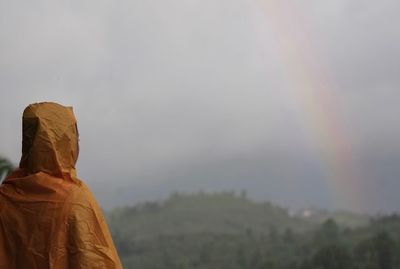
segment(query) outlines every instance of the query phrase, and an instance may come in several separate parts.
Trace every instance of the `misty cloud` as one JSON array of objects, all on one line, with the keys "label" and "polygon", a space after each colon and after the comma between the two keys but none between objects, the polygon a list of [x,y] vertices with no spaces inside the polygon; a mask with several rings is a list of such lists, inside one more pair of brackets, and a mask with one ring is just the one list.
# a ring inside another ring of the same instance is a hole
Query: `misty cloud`
[{"label": "misty cloud", "polygon": [[400,174],[395,163],[400,160],[398,141],[400,129],[397,121],[400,79],[397,73],[400,69],[398,1],[344,1],[324,2],[313,0],[300,1],[228,0],[215,1],[179,0],[129,1],[83,1],[0,1],[0,64],[2,141],[0,152],[18,163],[20,149],[21,113],[27,104],[47,99],[74,106],[79,123],[81,139],[81,152],[78,174],[90,184],[104,207],[126,202],[161,197],[173,190],[247,189],[256,199],[271,199],[282,204],[306,206],[314,204],[326,207],[337,206],[328,182],[331,171],[321,156],[321,143],[300,96],[304,82],[295,75],[308,69],[317,78],[324,77],[336,116],[351,152],[355,168],[362,177],[357,183],[364,196],[362,210],[399,210],[398,199],[394,194],[399,184],[396,180]]}]

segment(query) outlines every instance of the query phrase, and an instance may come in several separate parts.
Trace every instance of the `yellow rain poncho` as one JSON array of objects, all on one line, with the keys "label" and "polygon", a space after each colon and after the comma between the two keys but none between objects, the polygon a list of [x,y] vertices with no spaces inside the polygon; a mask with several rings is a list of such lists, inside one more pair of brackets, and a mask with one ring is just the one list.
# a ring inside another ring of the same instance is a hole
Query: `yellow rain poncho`
[{"label": "yellow rain poncho", "polygon": [[109,269],[122,268],[104,217],[94,197],[86,185],[76,177],[75,165],[79,151],[76,121],[71,107],[65,107],[55,103],[39,103],[28,106],[25,110],[23,116],[23,137],[22,156],[19,169],[11,174],[0,186],[0,269],[95,269],[105,268]]}]

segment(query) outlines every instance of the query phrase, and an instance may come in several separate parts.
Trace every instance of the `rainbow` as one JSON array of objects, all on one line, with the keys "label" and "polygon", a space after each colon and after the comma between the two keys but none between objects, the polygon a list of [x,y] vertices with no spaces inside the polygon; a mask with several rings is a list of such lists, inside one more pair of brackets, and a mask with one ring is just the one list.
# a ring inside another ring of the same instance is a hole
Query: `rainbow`
[{"label": "rainbow", "polygon": [[313,41],[313,37],[300,13],[286,1],[276,0],[259,0],[259,6],[265,19],[267,20],[275,38],[280,44],[278,52],[288,79],[293,83],[293,89],[291,93],[300,104],[301,108],[306,116],[313,140],[317,142],[320,163],[326,174],[328,189],[332,191],[335,200],[333,207],[360,211],[364,210],[361,192],[357,187],[360,176],[354,164],[354,154],[352,144],[344,126],[343,121],[338,110],[338,105],[335,94],[335,86],[330,76],[318,55],[318,51]]}]

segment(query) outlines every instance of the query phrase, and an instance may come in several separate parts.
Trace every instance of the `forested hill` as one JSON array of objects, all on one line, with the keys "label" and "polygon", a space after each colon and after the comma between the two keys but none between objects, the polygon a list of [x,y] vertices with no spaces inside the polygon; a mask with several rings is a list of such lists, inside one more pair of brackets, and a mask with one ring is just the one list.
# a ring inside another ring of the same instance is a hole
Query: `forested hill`
[{"label": "forested hill", "polygon": [[118,233],[123,236],[133,236],[137,239],[143,239],[160,235],[180,235],[202,233],[211,233],[234,234],[250,231],[259,234],[268,234],[271,228],[280,230],[289,229],[300,232],[311,228],[313,224],[298,217],[290,217],[286,209],[274,205],[268,202],[260,203],[256,203],[246,198],[245,194],[237,195],[232,192],[223,192],[225,193],[207,194],[203,193],[191,194],[180,194],[176,193],[170,196],[166,201],[160,202],[148,202],[132,207],[127,207],[115,209],[109,213],[109,220],[112,227],[118,229]]},{"label": "forested hill", "polygon": [[362,268],[391,269],[400,268],[400,218],[396,215],[376,218],[367,221],[367,217],[344,212],[334,213],[308,210],[306,216],[289,214],[287,210],[267,202],[257,203],[246,198],[246,194],[237,195],[231,192],[212,194],[199,193],[195,194],[174,194],[163,202],[148,202],[134,206],[115,209],[107,213],[110,228],[125,269],[270,269],[349,269]]}]

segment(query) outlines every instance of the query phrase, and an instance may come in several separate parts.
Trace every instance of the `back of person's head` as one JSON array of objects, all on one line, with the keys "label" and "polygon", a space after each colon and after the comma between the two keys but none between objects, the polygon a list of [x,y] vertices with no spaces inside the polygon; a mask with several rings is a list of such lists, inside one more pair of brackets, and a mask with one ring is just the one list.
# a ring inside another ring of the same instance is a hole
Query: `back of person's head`
[{"label": "back of person's head", "polygon": [[20,168],[24,169],[28,175],[42,172],[59,177],[76,177],[75,166],[78,156],[79,151],[78,140],[78,133],[75,116],[71,107],[66,107],[56,103],[50,102],[30,104],[24,111],[23,116],[23,136],[22,155],[20,163]]}]

